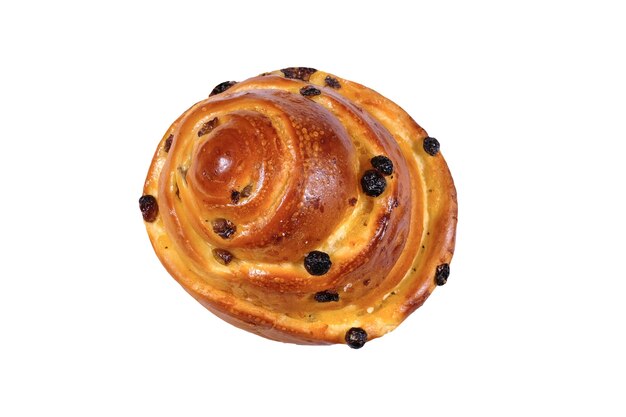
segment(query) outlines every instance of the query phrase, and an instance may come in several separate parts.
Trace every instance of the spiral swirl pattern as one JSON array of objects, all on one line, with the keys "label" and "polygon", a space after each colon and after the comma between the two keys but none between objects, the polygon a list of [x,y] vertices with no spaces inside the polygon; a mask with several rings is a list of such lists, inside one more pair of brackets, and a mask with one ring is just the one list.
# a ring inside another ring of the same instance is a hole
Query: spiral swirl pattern
[{"label": "spiral swirl pattern", "polygon": [[156,150],[144,187],[142,212],[153,247],[165,267],[191,295],[220,317],[240,327],[271,339],[297,343],[347,343],[354,348],[391,330],[422,304],[441,279],[440,266],[449,264],[454,248],[457,205],[453,182],[441,153],[426,146],[430,138],[402,109],[374,91],[322,71],[301,67],[266,73],[239,83],[227,82],[218,85],[209,98],[194,105],[173,123]]}]

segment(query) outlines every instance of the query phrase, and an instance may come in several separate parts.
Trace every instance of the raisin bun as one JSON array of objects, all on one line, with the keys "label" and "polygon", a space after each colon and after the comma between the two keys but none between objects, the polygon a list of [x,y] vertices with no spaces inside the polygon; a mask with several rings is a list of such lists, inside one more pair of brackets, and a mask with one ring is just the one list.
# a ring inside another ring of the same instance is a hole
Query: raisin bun
[{"label": "raisin bun", "polygon": [[446,283],[454,247],[457,213],[456,190],[436,139],[430,137],[401,107],[364,86],[312,68],[296,67],[262,74],[242,82],[225,81],[214,88],[209,97],[184,112],[165,133],[154,155],[139,203],[151,243],[165,268],[196,300],[225,321],[266,338],[300,344],[325,344],[344,343],[356,349],[392,330],[425,301],[435,287]]}]

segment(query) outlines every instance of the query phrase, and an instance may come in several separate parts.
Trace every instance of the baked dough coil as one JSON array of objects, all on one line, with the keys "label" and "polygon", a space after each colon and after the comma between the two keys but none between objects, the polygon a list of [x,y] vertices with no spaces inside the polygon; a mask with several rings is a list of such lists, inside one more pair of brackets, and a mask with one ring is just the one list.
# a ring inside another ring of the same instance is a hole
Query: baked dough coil
[{"label": "baked dough coil", "polygon": [[456,190],[436,139],[432,138],[398,106],[369,88],[314,69],[299,67],[270,72],[238,83],[225,82],[217,86],[208,98],[194,105],[173,123],[159,144],[148,173],[140,203],[150,240],[161,262],[185,290],[216,315],[234,325],[267,338],[301,344],[345,343],[355,348],[394,329],[428,297],[435,287],[446,282],[454,247],[457,210]]}]

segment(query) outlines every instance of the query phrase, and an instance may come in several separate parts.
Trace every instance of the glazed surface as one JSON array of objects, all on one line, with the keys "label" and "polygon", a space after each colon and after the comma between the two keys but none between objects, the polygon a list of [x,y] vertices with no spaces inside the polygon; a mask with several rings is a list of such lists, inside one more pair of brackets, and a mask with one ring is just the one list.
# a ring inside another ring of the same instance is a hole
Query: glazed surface
[{"label": "glazed surface", "polygon": [[[156,150],[144,188],[144,196],[155,197],[159,214],[145,224],[154,248],[162,263],[184,288],[211,311],[235,325],[268,338],[297,343],[345,343],[348,329],[362,328],[370,340],[389,332],[425,301],[434,288],[437,267],[450,262],[454,247],[457,206],[453,182],[441,153],[432,155],[425,151],[424,140],[429,136],[401,108],[372,90],[327,73],[305,68],[290,68],[255,77],[239,83],[220,84],[209,98],[194,105],[170,126]],[[314,250],[328,255],[331,264],[326,273],[314,275],[305,266],[305,258]],[[385,189],[376,197],[364,192],[363,177],[369,170],[382,181]],[[381,155],[393,162],[393,173],[382,173],[371,160]],[[329,301],[318,294],[333,294]]]}]

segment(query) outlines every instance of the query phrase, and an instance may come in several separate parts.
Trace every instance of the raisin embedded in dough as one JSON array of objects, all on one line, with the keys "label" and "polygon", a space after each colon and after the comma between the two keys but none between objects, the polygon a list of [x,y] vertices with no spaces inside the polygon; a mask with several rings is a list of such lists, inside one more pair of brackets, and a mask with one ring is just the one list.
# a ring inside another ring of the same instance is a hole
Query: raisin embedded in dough
[{"label": "raisin embedded in dough", "polygon": [[173,134],[170,134],[166,140],[164,146],[164,150],[166,153],[170,150],[173,138]]},{"label": "raisin embedded in dough", "polygon": [[232,237],[232,236],[236,231],[236,225],[229,220],[222,218],[218,218],[213,221],[212,226],[214,233],[215,233],[224,239],[228,239]]},{"label": "raisin embedded in dough", "polygon": [[217,85],[211,92],[209,96],[210,97],[223,92],[227,90],[237,83],[236,81],[226,81]]},{"label": "raisin embedded in dough", "polygon": [[217,117],[216,117],[203,124],[201,127],[198,131],[197,135],[200,137],[211,132],[217,125],[218,120]]},{"label": "raisin embedded in dough", "polygon": [[437,139],[432,137],[427,137],[424,139],[423,146],[424,149],[429,155],[434,156],[439,152],[440,146],[440,145]]},{"label": "raisin embedded in dough", "polygon": [[143,195],[139,200],[140,211],[141,211],[144,221],[149,222],[153,222],[156,220],[158,213],[158,205],[155,197],[151,195]]},{"label": "raisin embedded in dough", "polygon": [[384,175],[388,176],[393,174],[393,162],[387,157],[383,155],[379,155],[371,158],[371,163],[374,168]]},{"label": "raisin embedded in dough", "polygon": [[385,190],[386,186],[386,180],[378,171],[374,170],[367,170],[364,174],[361,179],[361,185],[363,190],[366,195],[373,197],[377,197],[381,195]]},{"label": "raisin embedded in dough", "polygon": [[300,89],[300,93],[304,96],[308,97],[313,96],[320,95],[321,91],[317,88],[312,86],[307,86]]},{"label": "raisin embedded in dough", "polygon": [[304,67],[288,67],[290,68],[285,68],[281,70],[285,77],[292,79],[298,79],[306,82],[309,81],[311,75],[318,71],[314,68]]},{"label": "raisin embedded in dough", "polygon": [[232,261],[233,257],[232,253],[226,250],[217,248],[212,250],[214,256],[216,260],[220,263],[224,265],[227,265]]},{"label": "raisin embedded in dough", "polygon": [[305,257],[304,264],[306,270],[312,275],[317,275],[317,276],[326,274],[330,270],[332,263],[328,254],[324,252],[320,251],[312,251]]},{"label": "raisin embedded in dough", "polygon": [[338,302],[339,300],[339,295],[337,292],[327,291],[329,290],[325,290],[323,291],[317,292],[314,296],[315,301],[322,303],[331,302]]},{"label": "raisin embedded in dough", "polygon": [[341,85],[337,79],[330,76],[326,76],[325,80],[325,84],[326,86],[334,89],[338,89],[341,88]]},{"label": "raisin embedded in dough", "polygon": [[450,274],[450,268],[449,264],[445,263],[447,264],[442,264],[438,266],[437,265],[435,276],[435,281],[438,286],[442,286],[442,285],[446,284],[447,281]]},{"label": "raisin embedded in dough", "polygon": [[354,327],[349,329],[346,333],[345,340],[349,347],[355,349],[359,349],[363,347],[368,340],[368,336],[366,331],[361,328]]}]

